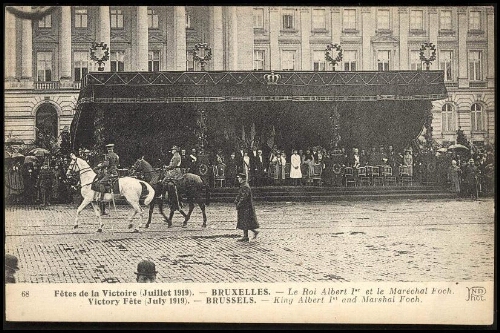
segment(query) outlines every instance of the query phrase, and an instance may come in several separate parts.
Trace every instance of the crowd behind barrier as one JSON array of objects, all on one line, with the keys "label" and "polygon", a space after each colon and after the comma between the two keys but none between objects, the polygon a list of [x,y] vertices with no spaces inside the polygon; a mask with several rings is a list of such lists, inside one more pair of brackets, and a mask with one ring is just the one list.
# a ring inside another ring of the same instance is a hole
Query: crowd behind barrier
[{"label": "crowd behind barrier", "polygon": [[[206,162],[201,162],[196,149],[187,150],[181,148],[181,170],[207,177],[211,187],[238,187],[236,177],[238,173],[245,173],[251,186],[329,186],[336,187],[359,186],[407,186],[430,183],[439,185],[461,197],[474,197],[494,194],[494,149],[477,149],[472,153],[466,150],[449,150],[443,149],[428,151],[426,155],[414,152],[411,148],[396,152],[392,146],[369,147],[371,149],[355,148],[347,150],[341,147],[329,150],[317,147],[287,151],[275,146],[265,151],[256,148],[225,152],[222,148],[212,153],[205,152]],[[71,183],[75,180],[65,178],[70,161],[69,156],[46,154],[42,156],[28,156],[23,159],[6,159],[5,168],[5,193],[7,204],[37,204],[44,205],[73,203],[75,195],[78,195],[78,184]],[[98,165],[100,155],[81,148],[78,155],[94,166]],[[169,156],[151,162],[156,168],[167,165]],[[120,177],[127,175],[127,166],[119,170]],[[202,163],[208,163],[204,168]]]}]

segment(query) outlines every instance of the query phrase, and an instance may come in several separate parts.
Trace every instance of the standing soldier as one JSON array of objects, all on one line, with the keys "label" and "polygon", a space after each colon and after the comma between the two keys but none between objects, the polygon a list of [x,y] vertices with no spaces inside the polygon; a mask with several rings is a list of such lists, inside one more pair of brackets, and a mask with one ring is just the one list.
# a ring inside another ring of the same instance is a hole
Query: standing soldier
[{"label": "standing soldier", "polygon": [[248,183],[246,173],[240,173],[237,175],[237,179],[240,185],[239,191],[235,201],[237,213],[237,229],[243,230],[243,237],[236,241],[243,242],[249,242],[248,230],[252,231],[254,235],[253,238],[255,239],[260,231],[255,230],[258,229],[259,225],[256,214],[253,202],[253,198],[251,189]]},{"label": "standing soldier", "polygon": [[38,177],[38,185],[40,193],[40,202],[41,200],[40,206],[50,206],[51,204],[52,188],[53,184],[54,174],[50,166],[50,161],[48,157],[46,157],[40,170]]},{"label": "standing soldier", "polygon": [[464,181],[466,188],[466,194],[468,198],[477,199],[478,194],[477,187],[477,182],[478,170],[476,166],[475,167],[475,162],[473,158],[471,158],[470,160],[469,158],[469,163],[465,166],[463,175]]},{"label": "standing soldier", "polygon": [[[102,177],[98,182],[106,187],[111,187],[111,180],[118,177],[119,156],[114,152],[114,144],[106,144],[107,152],[104,157],[104,161],[97,166],[97,170],[98,169],[102,170]],[[104,202],[100,202],[100,208],[102,215],[106,215]],[[101,196],[104,197],[104,191]]]}]

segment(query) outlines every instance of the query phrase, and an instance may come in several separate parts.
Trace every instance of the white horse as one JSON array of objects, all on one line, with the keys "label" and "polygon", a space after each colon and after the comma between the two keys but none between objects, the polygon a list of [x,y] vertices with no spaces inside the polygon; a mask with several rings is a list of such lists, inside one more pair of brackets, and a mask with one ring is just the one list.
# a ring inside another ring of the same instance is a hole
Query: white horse
[{"label": "white horse", "polygon": [[[83,200],[77,210],[74,228],[78,228],[78,218],[81,211],[91,203],[95,213],[99,220],[99,227],[97,232],[102,232],[103,223],[102,222],[100,209],[96,199],[101,197],[100,193],[91,189],[91,186],[95,179],[96,174],[86,161],[71,153],[71,162],[66,173],[67,177],[71,177],[73,173],[79,173],[81,188],[81,193]],[[134,208],[134,212],[129,218],[129,229],[133,227],[132,219],[139,213],[140,217],[140,222],[139,227],[134,230],[134,232],[139,232],[139,228],[142,228],[142,223],[143,211],[140,205],[139,201],[143,188],[142,183],[147,189],[148,193],[143,203],[148,206],[154,198],[155,192],[153,188],[146,182],[130,177],[123,178],[119,178],[118,182],[120,195],[125,197],[128,203]],[[112,193],[106,193],[103,198],[103,201],[108,202],[114,198]]]}]

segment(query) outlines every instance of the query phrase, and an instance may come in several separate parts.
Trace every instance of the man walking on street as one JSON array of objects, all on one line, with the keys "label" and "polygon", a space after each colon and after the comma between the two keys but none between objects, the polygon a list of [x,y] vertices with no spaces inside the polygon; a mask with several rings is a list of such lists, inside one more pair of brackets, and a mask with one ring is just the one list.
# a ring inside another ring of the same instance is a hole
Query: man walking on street
[{"label": "man walking on street", "polygon": [[237,224],[236,228],[243,230],[244,233],[242,238],[237,240],[240,242],[249,242],[248,230],[251,230],[254,234],[254,239],[256,238],[259,232],[254,229],[258,229],[259,227],[253,203],[253,198],[252,194],[251,189],[248,183],[246,173],[240,173],[237,175],[237,179],[240,185],[239,191],[235,201],[237,213]]}]

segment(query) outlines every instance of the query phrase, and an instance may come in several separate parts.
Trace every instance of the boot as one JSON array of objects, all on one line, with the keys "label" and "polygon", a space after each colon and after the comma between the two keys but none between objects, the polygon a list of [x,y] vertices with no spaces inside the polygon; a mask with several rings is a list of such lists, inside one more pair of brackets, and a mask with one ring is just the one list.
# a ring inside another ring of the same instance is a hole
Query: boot
[{"label": "boot", "polygon": [[105,210],[106,206],[105,202],[101,201],[100,204],[101,215],[108,215]]}]

